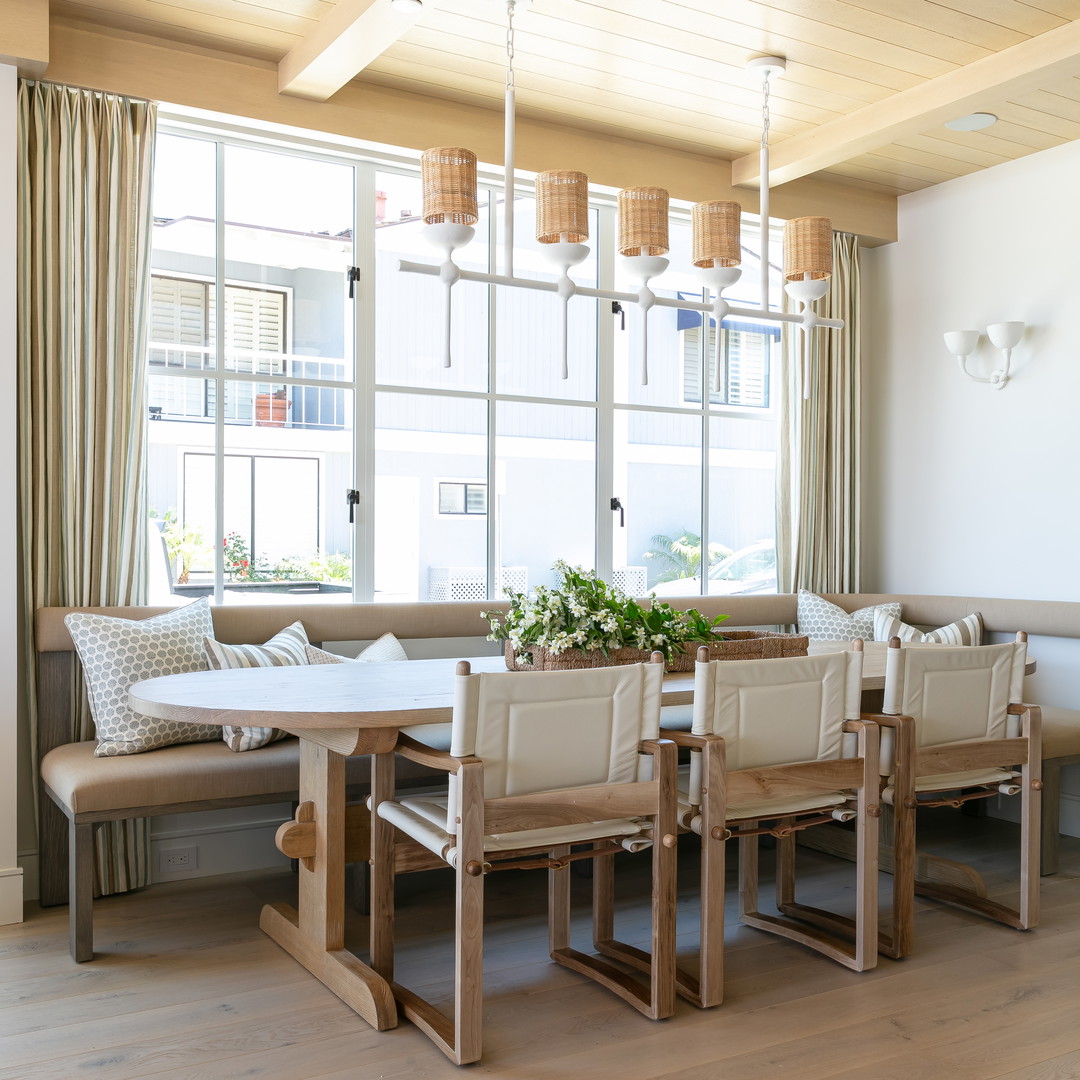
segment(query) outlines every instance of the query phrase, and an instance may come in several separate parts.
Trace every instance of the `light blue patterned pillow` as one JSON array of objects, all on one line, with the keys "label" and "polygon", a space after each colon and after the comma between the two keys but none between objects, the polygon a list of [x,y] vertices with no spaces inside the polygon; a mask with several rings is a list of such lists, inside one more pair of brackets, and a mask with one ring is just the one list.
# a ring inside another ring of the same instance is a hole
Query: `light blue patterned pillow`
[{"label": "light blue patterned pillow", "polygon": [[208,669],[203,641],[214,632],[208,598],[200,598],[190,604],[140,621],[83,612],[70,612],[64,619],[81,662],[97,737],[95,756],[123,756],[171,745],[220,738],[220,727],[149,718],[135,713],[128,701],[128,692],[133,683],[160,676]]},{"label": "light blue patterned pillow", "polygon": [[858,638],[868,641],[875,640],[874,628],[875,612],[881,612],[895,619],[900,618],[901,604],[897,602],[865,607],[849,613],[837,605],[807,590],[799,590],[797,602],[798,631],[812,640],[847,641]]}]

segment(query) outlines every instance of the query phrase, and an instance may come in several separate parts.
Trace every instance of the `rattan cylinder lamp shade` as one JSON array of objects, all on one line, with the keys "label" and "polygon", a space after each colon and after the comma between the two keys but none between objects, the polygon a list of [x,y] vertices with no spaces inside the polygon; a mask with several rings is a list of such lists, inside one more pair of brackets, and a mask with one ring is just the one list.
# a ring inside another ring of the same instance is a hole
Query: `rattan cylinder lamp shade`
[{"label": "rattan cylinder lamp shade", "polygon": [[423,197],[423,221],[427,224],[448,223],[472,226],[478,221],[477,200],[477,158],[471,150],[454,147],[435,147],[423,152],[421,162]]},{"label": "rattan cylinder lamp shade", "polygon": [[536,180],[536,238],[539,243],[549,244],[561,241],[578,244],[586,242],[589,237],[588,180],[587,174],[577,171],[546,171],[538,174]]},{"label": "rattan cylinder lamp shade", "polygon": [[832,273],[832,233],[831,222],[827,217],[811,217],[792,218],[785,224],[784,239],[784,274],[787,281],[810,280],[819,280],[830,277]]},{"label": "rattan cylinder lamp shade", "polygon": [[668,211],[669,195],[666,189],[651,187],[636,187],[621,190],[618,195],[619,253],[625,256],[650,255],[659,257],[669,252],[668,226]]},{"label": "rattan cylinder lamp shade", "polygon": [[741,262],[740,228],[741,224],[741,208],[738,203],[730,201],[710,201],[696,204],[692,208],[692,260],[694,266],[702,268],[739,266]]}]

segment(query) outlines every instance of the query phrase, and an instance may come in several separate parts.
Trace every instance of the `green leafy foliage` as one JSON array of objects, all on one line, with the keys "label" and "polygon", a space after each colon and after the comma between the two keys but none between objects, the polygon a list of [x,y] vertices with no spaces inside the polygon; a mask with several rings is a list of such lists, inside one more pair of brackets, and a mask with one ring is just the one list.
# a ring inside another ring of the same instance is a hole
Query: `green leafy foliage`
[{"label": "green leafy foliage", "polygon": [[481,613],[490,625],[489,641],[509,641],[523,662],[532,663],[530,647],[543,647],[556,654],[572,648],[584,652],[599,649],[606,655],[610,649],[627,647],[661,651],[666,658],[685,643],[718,640],[718,625],[727,618],[726,614],[710,619],[695,609],[677,610],[653,597],[646,607],[620,589],[599,579],[594,572],[559,561],[553,565],[561,580],[560,588],[537,587],[532,596],[510,592],[510,610],[504,615],[498,611]]}]

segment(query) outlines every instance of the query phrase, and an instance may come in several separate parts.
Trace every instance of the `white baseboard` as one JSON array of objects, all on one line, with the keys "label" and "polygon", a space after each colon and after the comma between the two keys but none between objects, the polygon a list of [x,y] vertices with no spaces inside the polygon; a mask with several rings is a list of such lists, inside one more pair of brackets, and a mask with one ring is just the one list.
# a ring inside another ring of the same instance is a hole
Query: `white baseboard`
[{"label": "white baseboard", "polygon": [[23,890],[24,886],[24,880],[22,868],[18,866],[9,868],[0,869],[0,926],[23,922],[24,902]]}]

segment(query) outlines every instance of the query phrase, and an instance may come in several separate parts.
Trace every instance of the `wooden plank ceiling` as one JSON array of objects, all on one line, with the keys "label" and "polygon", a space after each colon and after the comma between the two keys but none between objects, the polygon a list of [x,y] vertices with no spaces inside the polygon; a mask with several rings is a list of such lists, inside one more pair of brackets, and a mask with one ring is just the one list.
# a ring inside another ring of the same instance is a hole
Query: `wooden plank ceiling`
[{"label": "wooden plank ceiling", "polygon": [[[518,111],[533,117],[732,160],[735,181],[756,184],[756,150],[760,137],[760,81],[744,70],[749,57],[772,52],[787,57],[787,74],[772,85],[771,134],[775,183],[812,173],[894,195],[909,192],[1080,137],[1080,0],[740,0],[695,4],[673,0],[538,0],[516,16]],[[283,91],[326,98],[349,77],[498,109],[505,82],[505,6],[497,0],[428,0],[418,17],[387,13],[388,0],[52,0],[52,15],[276,62]],[[982,132],[952,132],[943,120],[975,110],[996,113],[999,122]]]}]

